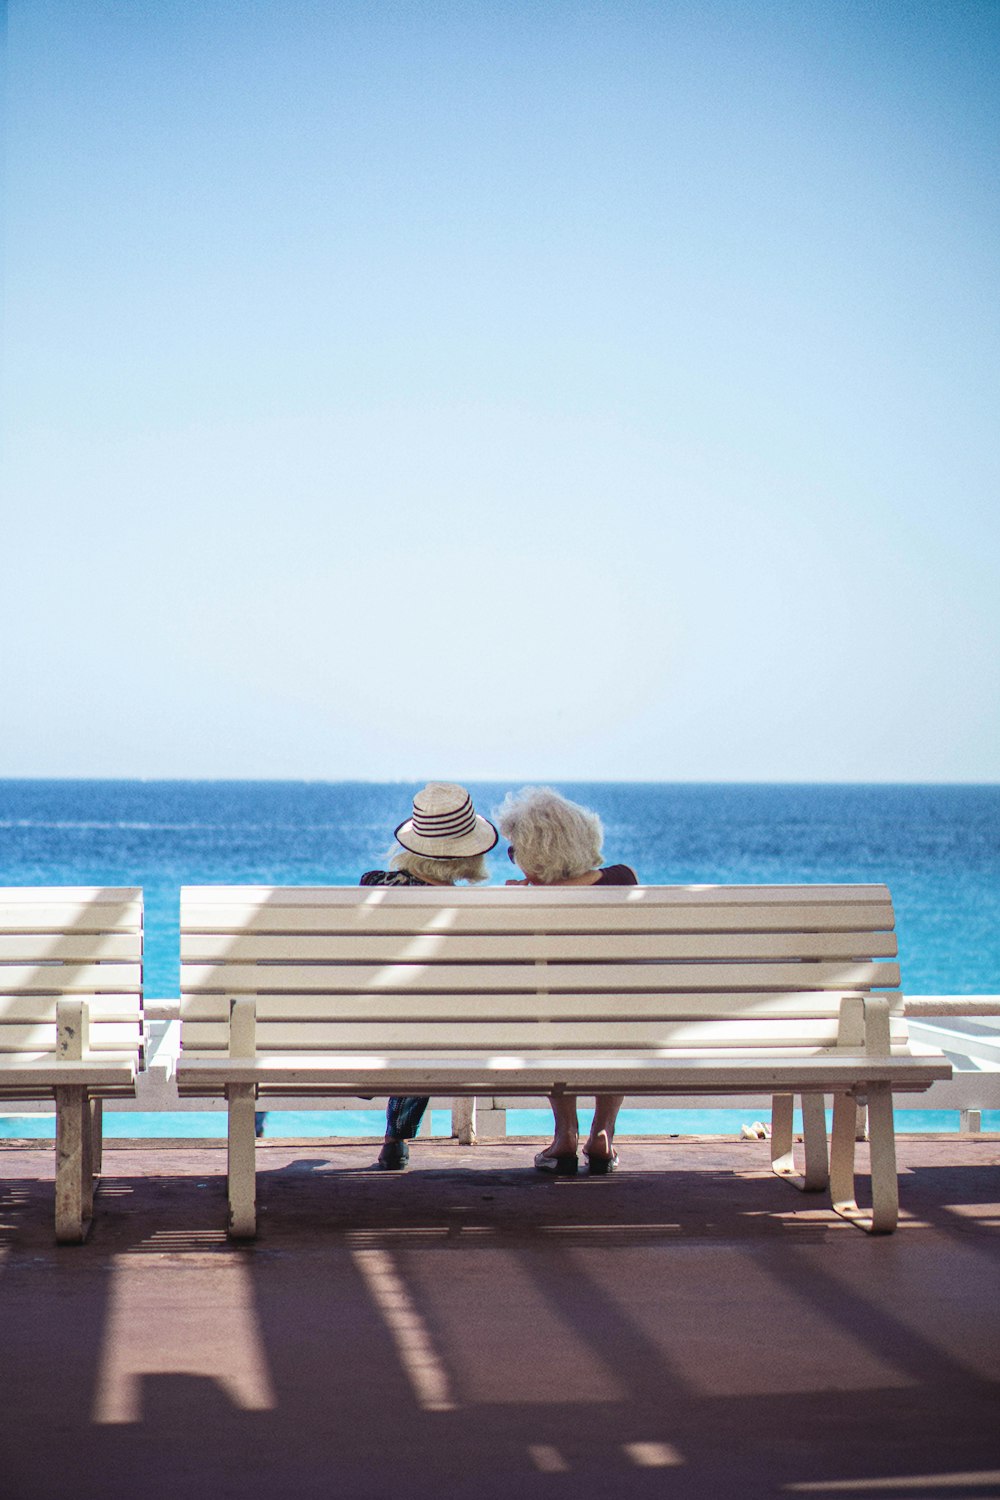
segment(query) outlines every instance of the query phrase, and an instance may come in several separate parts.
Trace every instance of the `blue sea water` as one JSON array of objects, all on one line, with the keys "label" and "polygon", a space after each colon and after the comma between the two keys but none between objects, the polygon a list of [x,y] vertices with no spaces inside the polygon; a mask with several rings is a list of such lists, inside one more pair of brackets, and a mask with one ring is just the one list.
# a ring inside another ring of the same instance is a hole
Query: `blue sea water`
[{"label": "blue sea water", "polygon": [[[894,896],[904,988],[914,994],[1000,993],[1000,785],[810,785],[619,783],[560,783],[560,791],[600,812],[606,829],[605,860],[630,862],[644,883],[885,881]],[[145,993],[152,998],[178,993],[178,900],[182,883],[355,884],[361,872],[382,863],[396,825],[408,814],[416,783],[177,782],[0,780],[0,885],[135,885],[144,887],[146,918]],[[502,800],[507,785],[471,784],[478,809],[487,814]],[[502,844],[492,857],[491,879],[500,883],[510,874]],[[323,1125],[323,1116],[303,1111],[300,1134]],[[648,1129],[671,1130],[664,1112],[636,1112],[653,1116]],[[355,1123],[360,1133],[375,1133],[378,1123],[367,1117]],[[337,1114],[337,1132],[345,1131],[345,1115]]]}]

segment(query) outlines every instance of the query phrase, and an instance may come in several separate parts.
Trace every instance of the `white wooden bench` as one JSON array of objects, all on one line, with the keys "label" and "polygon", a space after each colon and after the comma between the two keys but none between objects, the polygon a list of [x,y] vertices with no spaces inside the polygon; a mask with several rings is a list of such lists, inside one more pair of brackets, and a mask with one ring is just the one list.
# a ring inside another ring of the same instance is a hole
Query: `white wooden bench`
[{"label": "white wooden bench", "polygon": [[58,1241],[77,1244],[86,1237],[92,1217],[94,1181],[101,1167],[102,1103],[105,1098],[134,1095],[142,1041],[142,893],[139,889],[20,887],[0,889],[0,1113],[8,1101],[52,1099],[56,1114],[55,1224]]},{"label": "white wooden bench", "polygon": [[[255,1103],[269,1095],[294,1096],[321,1109],[323,1097],[386,1093],[466,1096],[609,1092],[648,1095],[773,1095],[773,1170],[803,1189],[831,1188],[834,1210],[865,1228],[886,1232],[896,1227],[898,1204],[892,1107],[892,1090],[923,1090],[952,1071],[942,1054],[910,1047],[902,1007],[890,895],[884,886],[495,888],[490,889],[189,887],[181,900],[181,1054],[176,1077],[181,1095],[229,1097],[229,1233],[242,1238],[255,1234]],[[873,1209],[862,1213],[855,1203],[854,1168],[857,1103],[869,1108]],[[792,1160],[792,1103],[802,1097],[806,1170],[799,1175]],[[833,1095],[832,1165],[827,1151],[825,1094]]]}]

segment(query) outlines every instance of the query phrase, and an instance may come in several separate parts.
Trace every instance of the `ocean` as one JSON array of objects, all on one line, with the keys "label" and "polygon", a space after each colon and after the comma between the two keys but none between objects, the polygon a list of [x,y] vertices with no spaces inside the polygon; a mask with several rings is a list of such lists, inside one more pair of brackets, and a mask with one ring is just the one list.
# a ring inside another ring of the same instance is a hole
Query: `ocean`
[{"label": "ocean", "polygon": [[[1000,785],[825,785],[618,783],[560,783],[559,791],[599,812],[605,827],[604,862],[628,862],[644,883],[886,882],[894,896],[904,990],[914,994],[1000,994]],[[408,815],[416,783],[384,783],[0,780],[0,885],[136,885],[146,892],[145,994],[152,998],[178,995],[178,890],[182,884],[355,884],[363,871],[383,864],[395,827]],[[504,784],[469,783],[478,810],[489,816],[509,788]],[[336,1113],[336,1132],[377,1133],[377,1120]],[[283,1133],[330,1132],[329,1119],[310,1110]],[[634,1111],[652,1122],[621,1121],[621,1129],[674,1129],[663,1111]],[[502,843],[491,857],[491,880],[502,884],[510,870]],[[545,1130],[546,1112],[530,1111],[531,1134]]]}]

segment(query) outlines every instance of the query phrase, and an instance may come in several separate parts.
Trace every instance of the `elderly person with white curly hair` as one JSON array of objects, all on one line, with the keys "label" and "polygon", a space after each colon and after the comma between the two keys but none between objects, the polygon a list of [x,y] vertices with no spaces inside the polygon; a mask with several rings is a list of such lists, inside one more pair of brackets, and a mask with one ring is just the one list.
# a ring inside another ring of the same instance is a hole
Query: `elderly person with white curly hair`
[{"label": "elderly person with white curly hair", "polygon": [[[600,866],[604,830],[597,814],[568,800],[550,788],[538,787],[508,795],[495,817],[501,834],[509,841],[508,857],[522,870],[525,879],[507,884],[540,885],[636,885],[636,873],[627,865]],[[553,1142],[534,1157],[534,1165],[538,1171],[556,1175],[574,1175],[578,1170],[579,1125],[575,1095],[549,1096],[555,1122]],[[604,1175],[618,1168],[618,1155],[613,1146],[615,1126],[623,1095],[597,1095],[595,1101],[595,1111],[584,1153],[591,1175]]]}]

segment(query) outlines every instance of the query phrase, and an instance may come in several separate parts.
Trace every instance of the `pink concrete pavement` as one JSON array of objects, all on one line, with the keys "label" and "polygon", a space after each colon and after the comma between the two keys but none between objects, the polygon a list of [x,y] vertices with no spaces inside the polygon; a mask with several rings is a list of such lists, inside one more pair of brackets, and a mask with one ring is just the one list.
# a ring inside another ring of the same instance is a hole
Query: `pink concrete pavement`
[{"label": "pink concrete pavement", "polygon": [[199,1496],[364,1500],[386,1497],[686,1497],[843,1496],[983,1497],[1000,1495],[1000,1141],[904,1137],[900,1144],[904,1219],[895,1237],[873,1240],[831,1216],[822,1196],[803,1197],[770,1176],[764,1142],[690,1141],[622,1143],[622,1170],[612,1178],[549,1181],[531,1171],[532,1144],[417,1142],[407,1174],[372,1172],[373,1144],[259,1144],[260,1238],[247,1248],[225,1242],[224,1149],[108,1147],[94,1230],[86,1246],[57,1248],[52,1239],[52,1147],[0,1147],[0,1495],[3,1500],[183,1500]]}]

